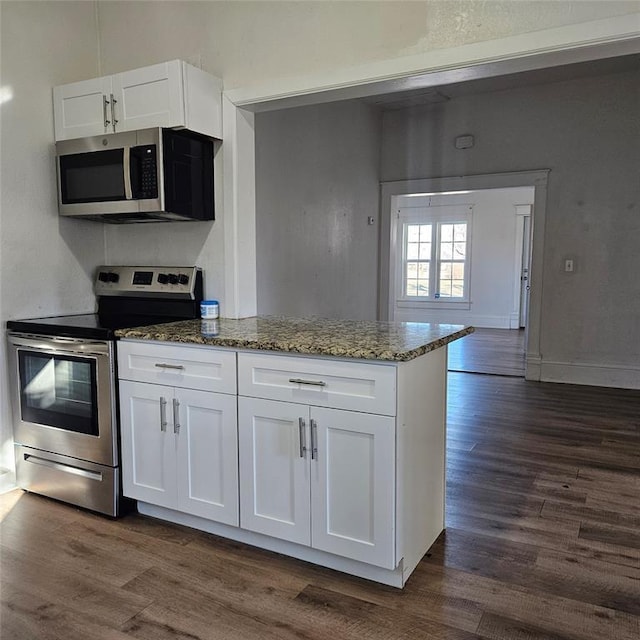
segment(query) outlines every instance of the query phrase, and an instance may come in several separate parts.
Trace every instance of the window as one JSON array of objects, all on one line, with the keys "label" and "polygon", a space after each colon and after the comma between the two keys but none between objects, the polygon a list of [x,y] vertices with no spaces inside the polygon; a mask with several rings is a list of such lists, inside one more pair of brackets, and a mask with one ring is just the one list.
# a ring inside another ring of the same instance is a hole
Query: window
[{"label": "window", "polygon": [[403,241],[401,263],[399,273],[402,282],[400,289],[402,299],[409,301],[424,302],[467,302],[469,298],[469,257],[470,215],[464,215],[458,218],[429,218],[425,215],[418,218],[414,215],[409,219],[400,219],[400,230]]}]

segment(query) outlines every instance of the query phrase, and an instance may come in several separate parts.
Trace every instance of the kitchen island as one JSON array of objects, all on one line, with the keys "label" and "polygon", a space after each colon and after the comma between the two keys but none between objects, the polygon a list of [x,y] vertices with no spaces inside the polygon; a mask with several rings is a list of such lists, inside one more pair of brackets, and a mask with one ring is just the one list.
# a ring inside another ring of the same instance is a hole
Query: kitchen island
[{"label": "kitchen island", "polygon": [[246,319],[190,320],[118,331],[118,350],[124,495],[137,500],[140,512],[401,588],[444,527],[444,498],[447,344],[472,332],[471,326],[255,317]]}]

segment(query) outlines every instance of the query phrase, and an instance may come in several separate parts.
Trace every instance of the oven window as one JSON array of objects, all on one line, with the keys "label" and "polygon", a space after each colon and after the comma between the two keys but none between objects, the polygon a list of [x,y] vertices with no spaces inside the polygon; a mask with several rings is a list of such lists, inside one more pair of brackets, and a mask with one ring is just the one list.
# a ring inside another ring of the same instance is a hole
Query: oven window
[{"label": "oven window", "polygon": [[69,431],[98,436],[98,422],[96,385],[96,360],[56,354],[45,354],[19,350],[20,391],[21,413],[23,421],[45,425]]}]

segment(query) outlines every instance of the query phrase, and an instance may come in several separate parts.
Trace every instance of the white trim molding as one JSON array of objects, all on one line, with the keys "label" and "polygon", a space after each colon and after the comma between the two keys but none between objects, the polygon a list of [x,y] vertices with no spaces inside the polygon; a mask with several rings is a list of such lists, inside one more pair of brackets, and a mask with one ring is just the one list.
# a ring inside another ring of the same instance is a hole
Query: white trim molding
[{"label": "white trim molding", "polygon": [[224,234],[224,251],[225,316],[232,318],[256,316],[257,307],[256,236],[255,167],[255,147],[254,114],[237,107],[223,94],[223,129],[224,141],[223,148],[224,202],[223,224]]},{"label": "white trim molding", "polygon": [[238,106],[258,112],[382,94],[492,77],[636,53],[640,52],[640,12],[605,19],[542,30],[444,49],[440,49],[313,74],[273,79],[265,84],[233,89],[226,92],[229,99]]}]

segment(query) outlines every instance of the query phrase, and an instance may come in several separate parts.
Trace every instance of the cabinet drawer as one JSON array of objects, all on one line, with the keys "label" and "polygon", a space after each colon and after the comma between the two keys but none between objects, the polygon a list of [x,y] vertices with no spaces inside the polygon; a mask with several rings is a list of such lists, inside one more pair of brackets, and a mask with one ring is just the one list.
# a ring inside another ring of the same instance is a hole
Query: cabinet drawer
[{"label": "cabinet drawer", "polygon": [[238,353],[238,395],[294,402],[317,406],[343,409],[394,416],[396,408],[396,366],[269,355],[265,354]]},{"label": "cabinet drawer", "polygon": [[236,394],[236,352],[150,342],[120,342],[118,344],[118,360],[119,378],[133,381],[154,383],[192,389]]}]

